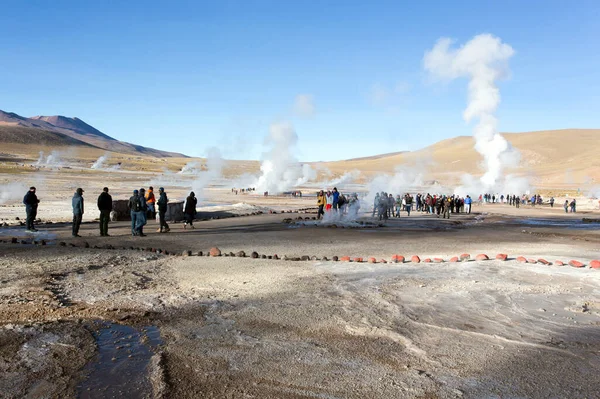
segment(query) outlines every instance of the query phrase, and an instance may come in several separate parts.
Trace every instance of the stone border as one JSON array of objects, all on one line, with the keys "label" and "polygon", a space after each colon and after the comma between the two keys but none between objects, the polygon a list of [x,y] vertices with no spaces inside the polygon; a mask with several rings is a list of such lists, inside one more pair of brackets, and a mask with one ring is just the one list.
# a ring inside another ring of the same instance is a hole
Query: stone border
[{"label": "stone border", "polygon": [[[121,247],[108,244],[91,246],[86,240],[78,244],[59,241],[58,246],[65,247],[84,248],[108,250],[128,250],[146,252],[151,252],[164,255],[189,257],[194,256],[219,257],[233,257],[293,261],[326,261],[356,263],[384,264],[391,263],[401,264],[408,263],[435,263],[439,264],[446,263],[463,263],[475,261],[493,261],[488,255],[483,253],[476,255],[474,260],[470,254],[464,253],[459,256],[452,257],[447,261],[442,258],[422,258],[415,254],[408,260],[402,255],[394,254],[390,260],[371,257],[332,256],[330,260],[327,256],[319,257],[314,255],[292,256],[285,255],[281,257],[276,254],[272,255],[260,254],[254,250],[248,256],[245,251],[231,252],[223,252],[217,247],[212,247],[208,252],[201,251],[185,250],[181,252],[170,251],[154,247]],[[561,266],[569,265],[576,268],[585,268],[586,264],[577,260],[571,260],[566,263],[560,260],[550,262],[542,258],[537,259],[520,256],[510,260],[507,254],[500,253],[495,256],[495,260],[503,262],[511,260],[521,263]],[[46,240],[20,240],[13,236],[10,240],[0,240],[0,243],[43,246],[49,247]],[[588,268],[600,270],[600,260],[589,261]]]}]

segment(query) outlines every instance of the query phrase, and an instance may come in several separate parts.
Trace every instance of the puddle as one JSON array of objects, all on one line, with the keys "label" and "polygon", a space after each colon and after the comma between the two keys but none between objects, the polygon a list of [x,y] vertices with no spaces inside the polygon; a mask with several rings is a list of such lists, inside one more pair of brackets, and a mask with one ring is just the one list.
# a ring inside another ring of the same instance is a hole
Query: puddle
[{"label": "puddle", "polygon": [[157,347],[162,344],[159,329],[155,326],[150,326],[139,329],[127,326],[105,322],[99,322],[93,326],[97,329],[94,334],[98,352],[96,356],[85,368],[86,379],[78,387],[78,398],[86,399],[90,398],[144,398],[152,396],[152,386],[150,382],[148,367]]}]

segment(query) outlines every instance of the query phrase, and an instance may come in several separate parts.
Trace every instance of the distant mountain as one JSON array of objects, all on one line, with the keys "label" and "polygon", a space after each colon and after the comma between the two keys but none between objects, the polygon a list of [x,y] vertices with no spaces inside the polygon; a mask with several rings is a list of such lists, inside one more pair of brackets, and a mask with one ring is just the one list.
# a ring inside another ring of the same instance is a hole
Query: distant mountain
[{"label": "distant mountain", "polygon": [[15,113],[0,110],[0,142],[9,143],[29,144],[34,145],[43,142],[66,146],[78,145],[82,144],[109,151],[127,154],[160,157],[187,157],[182,154],[158,150],[117,140],[105,134],[78,118],[73,118],[62,116],[36,116],[29,118],[23,117]]},{"label": "distant mountain", "polygon": [[28,119],[43,121],[60,128],[69,129],[74,131],[83,135],[93,135],[104,138],[108,140],[115,140],[115,139],[103,133],[76,117],[72,118],[61,116],[35,116]]}]

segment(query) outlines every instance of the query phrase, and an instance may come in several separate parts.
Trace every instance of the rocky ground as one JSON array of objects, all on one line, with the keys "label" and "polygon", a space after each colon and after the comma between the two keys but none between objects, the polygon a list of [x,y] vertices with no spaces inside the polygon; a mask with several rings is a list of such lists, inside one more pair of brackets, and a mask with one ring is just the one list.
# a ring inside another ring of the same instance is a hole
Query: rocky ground
[{"label": "rocky ground", "polygon": [[[121,397],[210,398],[365,398],[598,397],[600,382],[600,271],[587,267],[600,251],[600,230],[579,224],[583,215],[568,215],[537,209],[518,211],[506,206],[488,206],[471,215],[454,217],[449,221],[416,214],[387,222],[384,227],[352,228],[314,226],[310,214],[265,214],[202,221],[191,232],[174,223],[170,234],[158,234],[148,225],[148,237],[130,237],[127,222],[112,223],[109,238],[98,237],[96,223],[83,224],[81,238],[70,238],[70,226],[57,223],[41,226],[37,236],[26,235],[15,227],[2,230],[0,249],[0,393],[9,398]],[[508,261],[491,260],[451,263],[449,258],[462,254],[508,254]],[[388,263],[395,254],[445,259],[444,263]],[[363,257],[364,263],[332,261],[333,256]],[[531,260],[546,259],[553,265],[516,262],[519,254]],[[573,259],[581,261],[586,267],[556,266],[557,259],[566,263]],[[223,252],[221,257],[204,256],[215,245]],[[262,259],[262,255],[290,259],[312,258],[305,261]],[[245,251],[246,257],[224,256]],[[298,223],[299,215],[310,220]],[[372,256],[378,263],[366,263]],[[130,383],[120,383],[125,375]]]}]

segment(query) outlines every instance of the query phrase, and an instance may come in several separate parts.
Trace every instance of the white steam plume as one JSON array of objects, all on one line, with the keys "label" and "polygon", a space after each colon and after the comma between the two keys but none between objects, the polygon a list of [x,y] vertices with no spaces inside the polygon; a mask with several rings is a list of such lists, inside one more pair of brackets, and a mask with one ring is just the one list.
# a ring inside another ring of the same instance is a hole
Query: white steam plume
[{"label": "white steam plume", "polygon": [[34,164],[37,166],[61,166],[62,164],[59,151],[54,150],[46,157],[44,156],[44,152],[42,151],[39,152],[39,157],[36,163]]},{"label": "white steam plume", "polygon": [[288,123],[275,123],[270,126],[269,133],[265,141],[266,146],[270,146],[270,150],[264,154],[264,159],[261,164],[261,174],[255,185],[257,192],[261,193],[266,192],[274,194],[284,192],[292,188],[313,180],[318,176],[315,170],[308,164],[300,165],[293,154],[293,150],[298,141],[298,137],[292,125]]},{"label": "white steam plume", "polygon": [[91,169],[101,169],[103,168],[105,163],[108,159],[109,158],[109,154],[105,154],[101,156],[92,164]]},{"label": "white steam plume", "polygon": [[313,96],[309,94],[300,94],[296,96],[294,104],[294,113],[300,117],[309,118],[315,115],[316,109]]},{"label": "white steam plume", "polygon": [[0,204],[6,204],[4,203],[20,200],[24,197],[29,188],[23,183],[13,182],[12,183],[8,183],[0,185]]},{"label": "white steam plume", "polygon": [[202,166],[200,162],[196,161],[191,161],[182,167],[182,169],[177,173],[182,174],[196,174],[202,171]]},{"label": "white steam plume", "polygon": [[359,170],[353,169],[355,170],[348,171],[339,177],[322,183],[322,186],[329,188],[340,186],[344,186],[345,185],[353,182],[360,177],[361,173]]},{"label": "white steam plume", "polygon": [[215,147],[212,147],[206,150],[206,171],[197,172],[191,186],[197,197],[201,198],[205,187],[215,180],[221,177],[224,164],[224,160],[219,149]]},{"label": "white steam plume", "polygon": [[475,119],[477,123],[474,128],[475,148],[484,158],[485,172],[480,179],[480,184],[472,189],[487,190],[501,189],[504,168],[518,163],[518,154],[498,132],[498,123],[494,114],[500,102],[500,96],[496,81],[509,74],[508,61],[514,54],[512,47],[490,34],[482,34],[475,37],[459,48],[451,48],[453,41],[448,38],[441,38],[432,49],[424,55],[424,66],[434,77],[450,80],[462,77],[469,78],[468,93],[468,104],[463,115],[466,122],[470,122]]},{"label": "white steam plume", "polygon": [[368,209],[373,206],[373,202],[377,193],[384,192],[395,195],[402,195],[407,193],[416,194],[417,190],[424,186],[423,177],[423,173],[421,169],[416,167],[401,166],[396,168],[394,175],[380,175],[371,180],[368,186],[368,194],[364,199],[367,210]]}]

